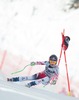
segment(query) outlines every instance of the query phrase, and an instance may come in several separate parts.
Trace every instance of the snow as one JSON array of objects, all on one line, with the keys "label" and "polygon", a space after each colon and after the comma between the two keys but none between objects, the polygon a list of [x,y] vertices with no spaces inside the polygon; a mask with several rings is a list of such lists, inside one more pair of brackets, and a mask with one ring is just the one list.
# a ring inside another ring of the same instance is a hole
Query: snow
[{"label": "snow", "polygon": [[[77,50],[79,39],[78,40],[79,35],[78,34],[79,30],[78,25],[79,27],[79,9],[65,12],[63,10],[66,5],[69,2],[66,0],[54,0],[56,1],[50,0],[0,0],[0,47],[2,51],[6,50],[10,53],[14,55],[18,56],[18,58],[13,57],[12,63],[11,60],[11,55],[10,57],[6,57],[5,62],[6,62],[1,70],[4,74],[6,76],[10,76],[10,72],[13,71],[18,70],[18,66],[17,68],[18,65],[20,70],[21,66],[25,66],[26,62],[33,61],[41,61],[48,60],[48,58],[52,53],[57,55],[59,57],[61,46],[61,33],[65,28],[65,34],[70,36],[71,39],[69,47],[66,53],[69,75],[71,79],[71,88],[74,89],[75,95],[76,93],[75,97],[78,97],[79,92],[77,88],[78,88],[79,78],[78,57],[79,59],[78,52],[78,48]],[[37,87],[32,90],[31,89],[26,92],[28,93],[28,91],[35,91],[35,94],[32,96],[35,96],[37,91],[41,91],[37,96],[41,99],[40,97],[44,97],[43,96],[41,92],[43,91],[47,93],[49,93],[45,91],[53,92],[51,91],[55,92],[54,89],[52,90],[50,86],[48,86],[44,89],[40,90],[41,88],[39,87],[38,89]],[[60,68],[60,77],[62,76],[61,80],[62,79],[66,78],[65,70],[65,66],[63,54],[62,53],[62,58],[59,66]],[[22,95],[21,93],[23,92],[19,91],[23,98],[25,97],[29,98],[29,100],[32,98],[32,100],[38,98]],[[54,88],[59,89],[57,88],[62,87],[62,86],[59,80],[58,83],[59,84],[52,88]],[[21,97],[19,94],[19,93],[14,93],[9,91],[13,97],[17,95]],[[12,86],[16,86],[17,84],[16,85],[11,83],[10,85],[10,89],[13,90]],[[25,89],[22,91],[26,91],[26,88],[23,87],[22,88],[19,86],[17,90],[17,92],[20,88],[20,90],[23,88]],[[57,99],[56,97],[60,98],[58,94],[55,95],[54,93],[51,94],[55,96],[55,99]],[[25,75],[25,72],[26,74],[28,69],[23,72],[23,73],[17,75]],[[3,93],[4,96],[4,90],[1,88],[0,87],[2,93]],[[8,88],[5,92],[6,94],[7,96],[8,94],[6,92],[8,92]],[[68,85],[67,84],[64,80],[64,85]],[[38,69],[35,67],[34,71],[36,71]],[[0,77],[1,82],[3,82],[2,79],[2,77]],[[2,86],[2,83],[0,83],[0,86]],[[9,83],[6,82],[7,86]],[[62,96],[61,97],[65,98],[66,97]],[[1,54],[2,54],[1,50],[0,53]],[[24,59],[26,60],[22,60],[22,58]],[[2,87],[6,88],[5,86]],[[19,63],[19,64],[17,63],[18,61]],[[40,70],[42,70],[41,67]],[[4,81],[3,85],[5,83]],[[31,94],[27,94],[30,95],[32,95]],[[50,94],[49,97],[51,97]],[[1,57],[0,59],[1,61]],[[9,62],[9,66],[8,64]]]},{"label": "snow", "polygon": [[64,100],[62,99],[67,100],[78,100],[78,99],[73,97],[62,95],[64,94],[60,94],[60,95],[56,93],[49,92],[46,90],[39,89],[34,87],[30,88],[28,88],[19,84],[7,82],[3,80],[1,80],[0,83],[0,98],[3,100],[7,100],[5,99],[11,100],[15,100],[13,99],[20,100],[49,100],[47,99],[52,100]]}]

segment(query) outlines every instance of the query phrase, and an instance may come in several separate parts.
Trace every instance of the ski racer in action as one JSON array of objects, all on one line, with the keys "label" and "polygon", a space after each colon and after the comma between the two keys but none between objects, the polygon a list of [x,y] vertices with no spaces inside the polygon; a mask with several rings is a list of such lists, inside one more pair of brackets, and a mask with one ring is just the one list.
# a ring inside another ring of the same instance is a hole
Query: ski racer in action
[{"label": "ski racer in action", "polygon": [[7,78],[7,81],[16,82],[21,81],[19,82],[23,81],[32,80],[32,81],[26,84],[25,85],[25,86],[31,88],[29,87],[33,86],[43,83],[41,84],[46,85],[50,83],[52,86],[52,84],[55,85],[58,79],[59,71],[59,67],[57,65],[57,60],[58,60],[57,56],[53,54],[53,55],[50,56],[48,61],[42,61],[44,62],[39,61],[35,62],[31,62],[31,66],[38,65],[45,65],[45,70],[41,72],[35,74],[31,76],[25,76],[17,77]]}]

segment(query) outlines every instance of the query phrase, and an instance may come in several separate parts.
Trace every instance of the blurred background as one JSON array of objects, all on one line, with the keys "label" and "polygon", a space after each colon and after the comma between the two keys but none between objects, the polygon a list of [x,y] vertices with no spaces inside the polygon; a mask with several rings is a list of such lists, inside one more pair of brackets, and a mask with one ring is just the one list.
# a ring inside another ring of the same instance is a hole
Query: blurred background
[{"label": "blurred background", "polygon": [[[36,72],[43,71],[45,66],[36,66],[30,67],[32,66],[27,67],[24,71],[14,75],[10,74],[13,72],[21,69],[32,61],[43,61],[48,60],[51,54],[56,54],[59,58],[61,47],[61,41],[62,43],[61,33],[65,28],[65,35],[67,35],[71,38],[68,50],[66,52],[67,63],[68,67],[68,71],[70,83],[71,92],[72,96],[79,97],[79,89],[78,91],[79,84],[79,76],[78,78],[79,72],[78,62],[79,56],[78,56],[79,30],[79,0],[0,0],[0,67],[1,73],[3,73],[5,77],[5,78],[9,77],[27,75],[31,75]],[[35,87],[45,89],[51,91],[58,93],[60,93],[67,94],[68,90],[67,80],[65,62],[63,52],[62,54],[61,61],[59,66],[60,72],[59,78],[57,84],[54,86],[47,85],[45,88],[41,85]]]}]

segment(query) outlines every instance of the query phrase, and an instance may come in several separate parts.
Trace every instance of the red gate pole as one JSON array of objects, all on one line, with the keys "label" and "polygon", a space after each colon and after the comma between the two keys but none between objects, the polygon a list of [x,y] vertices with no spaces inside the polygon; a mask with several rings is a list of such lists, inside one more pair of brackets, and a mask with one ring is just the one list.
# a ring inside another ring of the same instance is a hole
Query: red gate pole
[{"label": "red gate pole", "polygon": [[65,61],[66,73],[67,77],[68,89],[68,95],[71,95],[70,90],[70,85],[69,78],[67,65],[66,56],[66,52],[64,50],[64,57]]},{"label": "red gate pole", "polygon": [[0,71],[2,69],[4,62],[7,52],[5,49],[3,56],[0,66]]},{"label": "red gate pole", "polygon": [[60,57],[59,55],[58,66],[59,66],[62,54],[62,48],[61,46]]}]

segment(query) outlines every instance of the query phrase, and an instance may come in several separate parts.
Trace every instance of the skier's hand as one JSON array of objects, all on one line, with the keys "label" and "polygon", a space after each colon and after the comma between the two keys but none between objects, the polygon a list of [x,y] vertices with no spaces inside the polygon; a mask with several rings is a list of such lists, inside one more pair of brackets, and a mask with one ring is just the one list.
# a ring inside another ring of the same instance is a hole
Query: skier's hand
[{"label": "skier's hand", "polygon": [[30,64],[31,66],[35,66],[37,64],[35,62],[31,62]]},{"label": "skier's hand", "polygon": [[52,80],[54,81],[50,82],[50,85],[55,85],[56,84],[56,80]]}]

